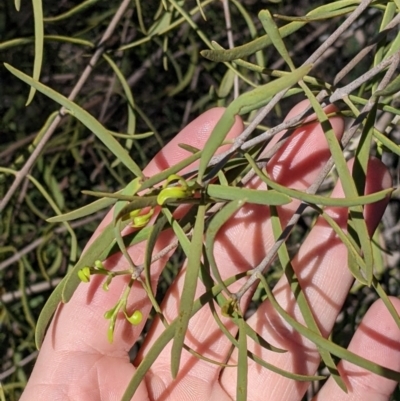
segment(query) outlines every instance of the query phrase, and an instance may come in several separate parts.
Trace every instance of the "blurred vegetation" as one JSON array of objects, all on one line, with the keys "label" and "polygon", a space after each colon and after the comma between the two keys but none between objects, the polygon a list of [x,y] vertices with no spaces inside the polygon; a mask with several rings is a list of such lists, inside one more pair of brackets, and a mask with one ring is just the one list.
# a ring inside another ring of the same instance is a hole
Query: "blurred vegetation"
[{"label": "blurred vegetation", "polygon": [[[101,41],[121,3],[102,0],[65,0],[61,2],[42,0],[44,24],[43,58],[39,81],[68,97],[98,50],[111,59],[127,82],[133,97],[133,103],[129,101],[126,91],[105,57],[99,57],[86,80],[79,85],[74,101],[111,131],[125,135],[114,136],[142,169],[161,147],[193,118],[211,107],[229,105],[237,92],[244,93],[252,88],[242,79],[235,82],[226,64],[201,57],[200,51],[209,47],[206,42],[214,40],[225,49],[249,42],[265,33],[257,14],[264,9],[282,16],[302,16],[326,2],[303,0],[297,2],[261,1],[183,1],[177,2],[191,18],[190,25],[172,1],[165,0],[166,11],[161,1],[130,1],[105,42]],[[10,199],[2,204],[0,226],[0,377],[7,399],[17,400],[29,376],[36,354],[34,330],[39,315],[51,291],[77,260],[81,251],[106,212],[100,211],[72,222],[73,236],[64,225],[45,221],[57,213],[49,201],[50,197],[62,214],[93,202],[93,197],[81,193],[86,189],[102,192],[117,192],[132,180],[132,174],[96,136],[79,121],[68,114],[63,115],[53,133],[44,142],[42,138],[59,108],[58,104],[37,91],[29,106],[25,106],[30,88],[1,65],[0,70],[0,198],[4,200],[19,172],[31,159],[32,163]],[[375,1],[317,62],[311,73],[319,82],[332,84],[337,73],[376,38],[385,18],[389,21],[398,11],[398,2]],[[18,12],[13,0],[5,0],[0,3],[0,60],[32,76],[35,53],[35,26],[32,2],[22,1]],[[375,239],[383,250],[377,274],[386,293],[399,296],[399,197],[396,191]],[[335,17],[324,17],[308,23],[284,39],[295,66],[301,66],[360,3],[355,1]],[[388,166],[397,186],[398,180],[398,145],[400,137],[396,118],[400,113],[397,90],[383,98],[376,116],[377,126],[381,132],[388,130],[392,147],[388,148],[375,141],[371,147],[371,153],[380,157]],[[371,288],[361,286],[353,288],[332,335],[335,342],[345,347],[367,308],[378,296]],[[349,84],[373,67],[399,38],[396,27],[379,41],[372,53],[356,65],[340,82],[340,87]],[[269,70],[288,70],[275,46],[269,46],[245,59]],[[273,127],[282,121],[284,115],[304,94],[295,94],[281,101],[262,122],[262,127]],[[313,215],[304,214],[286,245],[292,255],[312,222]],[[160,298],[169,285],[183,257],[176,253],[164,273],[159,292]],[[265,84],[272,78],[270,73],[263,74],[242,68],[240,73],[255,85]],[[365,83],[353,94],[368,101],[384,73],[374,81]],[[274,283],[282,271],[277,262],[268,275],[269,282]],[[254,297],[253,310],[266,293],[260,285]],[[342,112],[350,118],[355,115],[342,103]],[[322,188],[327,192],[332,186],[332,174]],[[346,158],[355,152],[356,144],[346,149]],[[288,23],[284,19],[275,17],[279,27]],[[231,22],[230,37],[226,29],[227,20]],[[30,159],[39,145],[41,149],[34,158]],[[199,2],[206,17],[199,12]],[[383,112],[383,105],[392,107]],[[77,255],[72,251],[77,243]],[[255,116],[250,112],[248,122]],[[389,6],[393,13],[389,19]],[[34,180],[27,179],[28,172]]]}]

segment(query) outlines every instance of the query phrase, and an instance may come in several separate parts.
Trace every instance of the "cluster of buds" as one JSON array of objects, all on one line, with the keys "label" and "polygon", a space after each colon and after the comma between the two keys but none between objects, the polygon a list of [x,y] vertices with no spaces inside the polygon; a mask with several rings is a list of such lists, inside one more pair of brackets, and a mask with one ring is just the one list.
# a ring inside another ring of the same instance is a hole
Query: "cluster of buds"
[{"label": "cluster of buds", "polygon": [[[116,320],[119,313],[122,312],[126,320],[133,325],[137,325],[141,323],[143,318],[141,310],[136,310],[130,314],[127,310],[127,301],[134,279],[132,277],[130,281],[121,297],[113,307],[105,312],[104,316],[109,322],[107,337],[111,344],[113,340]],[[157,197],[157,205],[162,206],[167,202],[172,200],[189,198],[195,194],[195,188],[191,185],[181,176],[174,174],[167,179]],[[116,272],[107,270],[101,260],[95,260],[93,267],[85,266],[78,271],[78,276],[81,281],[85,283],[90,282],[91,275],[96,274],[106,275],[106,279],[102,287],[104,291],[108,291],[110,283],[115,276],[120,275],[129,274],[133,275],[131,271],[122,271]],[[149,222],[154,213],[155,208],[154,207],[137,209],[131,211],[122,217],[123,220],[130,220],[132,227],[141,229],[146,226]],[[139,181],[135,182],[136,190],[139,188]],[[173,183],[176,185],[171,185]]]},{"label": "cluster of buds", "polygon": [[[107,335],[109,342],[113,343],[113,338],[116,320],[119,312],[122,312],[126,320],[133,325],[137,325],[141,323],[143,318],[141,310],[136,310],[131,314],[129,314],[126,307],[127,305],[128,296],[134,280],[132,278],[124,292],[113,308],[105,312],[104,317],[109,321],[109,325]],[[106,269],[100,260],[96,260],[93,267],[86,266],[78,271],[78,276],[82,282],[86,283],[90,282],[90,276],[93,274],[101,274],[108,276],[102,287],[104,291],[108,291],[109,287],[108,287],[114,277],[117,275],[127,274],[127,271],[119,272],[113,272]]]}]

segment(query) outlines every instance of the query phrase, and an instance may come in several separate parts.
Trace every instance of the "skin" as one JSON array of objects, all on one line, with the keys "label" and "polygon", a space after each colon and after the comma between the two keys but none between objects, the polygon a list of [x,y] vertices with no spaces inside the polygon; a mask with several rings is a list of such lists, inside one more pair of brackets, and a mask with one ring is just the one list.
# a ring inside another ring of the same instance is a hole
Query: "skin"
[{"label": "skin", "polygon": [[[70,302],[59,307],[49,328],[32,374],[21,401],[97,400],[108,401],[120,399],[138,364],[163,330],[163,325],[156,319],[133,365],[129,362],[128,351],[138,338],[150,309],[144,292],[138,284],[131,293],[128,310],[141,309],[144,321],[138,326],[131,326],[121,317],[117,322],[112,345],[107,340],[107,322],[103,317],[104,312],[114,305],[123,291],[126,280],[122,278],[114,279],[108,292],[101,291],[102,277],[93,277],[90,282],[79,286]],[[328,336],[353,282],[347,268],[347,251],[324,221],[319,219],[301,246],[292,263],[321,332]],[[179,374],[175,380],[170,377],[170,343],[161,354],[132,400],[229,401],[236,399],[236,368],[221,369],[217,366],[192,357],[188,352],[183,351]],[[273,243],[269,210],[264,206],[246,205],[227,222],[218,233],[215,246],[215,256],[223,278],[257,266]],[[294,332],[274,311],[270,303],[266,301],[247,321],[258,333],[275,346],[289,350],[284,355],[267,351],[248,340],[249,349],[269,362],[283,369],[303,374],[314,374],[319,364],[318,354],[314,345]],[[313,124],[296,131],[287,142],[270,161],[267,168],[270,175],[281,184],[303,190],[311,184],[329,155],[325,138],[319,125]],[[392,369],[400,370],[400,331],[381,301],[377,301],[365,315],[349,346],[351,351]],[[346,395],[330,378],[314,399],[332,401],[336,400],[381,401],[387,400],[397,384],[345,362],[339,364],[339,370],[349,390]],[[143,172],[147,177],[187,157],[187,152],[177,146],[180,142],[201,148],[223,112],[222,107],[208,111],[191,123],[160,152]],[[248,387],[248,400],[301,400],[309,384],[287,379],[260,367],[249,360]],[[231,344],[218,329],[209,308],[205,307],[191,319],[185,343],[200,353],[215,360],[225,361]],[[368,167],[366,193],[390,187],[391,179],[386,169],[380,161],[372,159]],[[175,282],[170,288],[162,305],[164,314],[169,321],[177,316],[185,271],[185,266]],[[273,290],[278,301],[293,317],[303,321],[284,276]],[[365,217],[371,236],[379,222],[386,206],[387,200],[365,207]],[[278,209],[282,226],[289,220],[298,203],[294,202]],[[121,255],[115,255],[103,263],[110,269],[125,269],[127,265]],[[152,283],[155,288],[168,256],[152,264]],[[327,211],[345,229],[347,209],[331,208]],[[144,246],[140,244],[129,249],[134,262],[139,263],[143,260]],[[343,134],[343,122],[338,116],[330,120],[338,137]],[[242,122],[237,118],[227,138],[233,138],[242,132]],[[163,248],[172,239],[172,234],[167,232],[158,241],[155,252]],[[99,226],[91,240],[98,235],[112,217],[111,211]],[[294,116],[306,106],[304,102],[296,106],[287,117]],[[263,188],[263,184],[256,178],[248,184],[253,188]],[[235,335],[235,326],[223,318],[228,329]],[[246,308],[251,294],[245,294],[241,307]],[[340,197],[344,194],[338,184],[333,196]],[[400,300],[392,298],[394,306],[400,314]],[[227,363],[234,364],[238,355],[234,352]],[[229,289],[235,292],[243,282],[238,282]],[[199,282],[197,290],[199,296],[204,290]]]}]

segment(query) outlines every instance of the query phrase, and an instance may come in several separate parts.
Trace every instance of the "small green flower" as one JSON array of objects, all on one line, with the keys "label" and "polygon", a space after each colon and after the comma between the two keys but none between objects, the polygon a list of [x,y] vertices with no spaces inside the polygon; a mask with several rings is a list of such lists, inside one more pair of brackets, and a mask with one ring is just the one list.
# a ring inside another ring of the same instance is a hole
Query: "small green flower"
[{"label": "small green flower", "polygon": [[94,267],[99,270],[104,270],[104,266],[102,262],[103,261],[97,260],[94,263]]},{"label": "small green flower", "polygon": [[104,282],[102,288],[104,291],[108,291],[109,289],[109,285],[111,282],[114,276],[112,274],[108,274],[106,281]]},{"label": "small green flower", "polygon": [[152,207],[149,212],[147,214],[131,216],[132,220],[132,227],[137,228],[141,228],[147,225],[150,220],[151,217],[154,213],[154,209]]},{"label": "small green flower", "polygon": [[[185,198],[192,195],[193,190],[189,188],[188,184],[184,178],[178,175],[174,174],[169,176],[163,186],[163,188],[157,197],[157,203],[162,206],[168,199],[180,199]],[[168,185],[174,181],[178,181],[179,186],[173,186],[169,187]]]},{"label": "small green flower", "polygon": [[133,325],[137,325],[140,324],[143,318],[142,312],[139,310],[137,310],[129,317],[125,310],[124,313],[125,317],[127,320],[127,321]]},{"label": "small green flower", "polygon": [[90,267],[86,266],[84,267],[78,271],[78,276],[81,281],[85,283],[88,283],[90,280],[91,271],[90,273]]},{"label": "small green flower", "polygon": [[157,199],[157,203],[162,206],[168,199],[180,199],[185,198],[191,195],[191,191],[188,191],[188,190],[181,187],[169,187],[164,189],[158,194]]}]

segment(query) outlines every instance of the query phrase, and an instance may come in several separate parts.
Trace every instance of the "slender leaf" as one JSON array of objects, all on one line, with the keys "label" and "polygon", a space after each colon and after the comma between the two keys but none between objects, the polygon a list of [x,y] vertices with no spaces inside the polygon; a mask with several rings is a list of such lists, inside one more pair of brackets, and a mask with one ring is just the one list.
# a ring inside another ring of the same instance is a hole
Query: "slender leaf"
[{"label": "slender leaf", "polygon": [[[265,361],[251,352],[247,350],[247,356],[255,362],[261,366],[267,369],[284,377],[294,380],[302,382],[312,381],[317,380],[321,380],[325,379],[325,376],[318,375],[314,376],[304,375],[293,373],[279,368]],[[234,336],[229,332],[224,325],[215,310],[211,302],[209,302],[214,318],[223,333],[235,347],[238,347],[238,343]],[[282,352],[283,350],[273,347],[272,351],[278,352]],[[249,333],[248,326],[246,322],[246,333]],[[271,345],[266,349],[270,349]],[[253,332],[255,331],[251,328],[250,328]],[[218,294],[217,297],[222,294]],[[223,283],[226,285],[226,282]],[[258,341],[255,342],[259,343]]]},{"label": "slender leaf", "polygon": [[210,160],[218,148],[223,142],[227,134],[234,124],[236,115],[244,114],[257,109],[267,104],[272,97],[277,93],[294,85],[305,75],[311,70],[312,66],[308,65],[300,68],[292,72],[285,77],[280,78],[261,86],[249,92],[243,94],[236,99],[228,106],[220,120],[217,123],[204,147],[200,162],[198,177],[198,182],[201,183],[206,169]]},{"label": "slender leaf", "polygon": [[207,195],[222,200],[228,201],[246,199],[247,203],[263,205],[283,205],[291,202],[291,197],[273,190],[263,190],[228,186],[212,184],[208,184],[206,191]]},{"label": "slender leaf", "polygon": [[[32,77],[34,81],[38,81],[40,76],[41,69],[43,58],[44,34],[43,17],[42,0],[32,0],[34,20],[35,38],[35,53],[34,60],[33,73]],[[32,85],[29,92],[28,99],[25,105],[29,105],[33,99],[35,92],[35,87]]]},{"label": "slender leaf", "polygon": [[278,51],[279,53],[291,70],[296,69],[292,61],[280,34],[279,30],[272,17],[271,13],[267,10],[262,10],[259,14],[259,18],[262,24],[264,29],[269,36],[272,43]]},{"label": "slender leaf", "polygon": [[100,0],[85,0],[83,2],[63,13],[53,17],[48,17],[44,18],[44,22],[52,23],[61,21],[68,18],[72,17],[77,14],[93,5],[99,1]]},{"label": "slender leaf", "polygon": [[372,283],[373,286],[379,296],[387,308],[389,312],[393,318],[399,329],[400,329],[400,317],[396,309],[386,293],[382,286],[376,278],[377,277],[374,277]]},{"label": "slender leaf", "polygon": [[183,250],[187,258],[190,252],[190,242],[185,232],[182,228],[179,223],[173,216],[171,212],[168,208],[169,207],[163,207],[161,210],[167,219],[170,225],[178,239],[179,243]]},{"label": "slender leaf", "polygon": [[[163,215],[160,214],[157,219],[155,223],[151,227],[149,236],[146,245],[144,260],[145,284],[148,290],[147,292],[151,294],[151,299],[154,308],[154,304],[155,298],[151,285],[151,269],[152,257],[155,246],[160,234],[167,222],[167,218]],[[159,308],[157,307],[155,312],[160,312]]]},{"label": "slender leaf", "polygon": [[374,96],[390,96],[395,94],[399,92],[400,90],[400,75],[395,77],[384,89],[380,90],[374,92]]},{"label": "slender leaf", "polygon": [[[214,255],[214,250],[215,240],[218,233],[221,228],[232,216],[235,213],[246,203],[246,199],[239,199],[231,202],[224,206],[218,213],[214,215],[207,229],[205,237],[205,246],[207,258],[214,276],[214,277],[219,285],[223,286],[223,281],[220,275],[219,270]],[[231,294],[228,288],[224,287],[225,293],[229,295]]]},{"label": "slender leaf", "polygon": [[177,376],[179,369],[182,350],[193,307],[200,267],[202,254],[202,245],[205,219],[206,205],[199,205],[199,206],[193,231],[192,241],[191,241],[182,295],[180,301],[178,317],[178,322],[171,351],[171,371],[173,379]]},{"label": "slender leaf", "polygon": [[324,21],[330,18],[333,18],[343,16],[350,13],[356,9],[355,5],[350,7],[344,8],[343,8],[339,10],[331,12],[321,13],[317,15],[313,16],[289,16],[278,14],[274,14],[275,17],[280,19],[284,21],[307,22],[308,23],[316,21]]},{"label": "slender leaf", "polygon": [[47,328],[54,313],[58,306],[62,300],[62,294],[65,282],[66,282],[67,277],[66,275],[52,292],[48,298],[43,308],[40,313],[39,317],[37,321],[35,333],[35,342],[37,349],[41,348],[46,332]]},{"label": "slender leaf", "polygon": [[239,333],[238,338],[238,359],[237,376],[236,399],[238,401],[247,401],[247,388],[248,370],[247,347],[247,339],[246,328],[245,323],[243,317],[238,316]]},{"label": "slender leaf", "polygon": [[118,200],[111,198],[102,198],[80,208],[67,213],[58,215],[47,219],[48,222],[53,223],[75,220],[95,213],[114,204]]},{"label": "slender leaf", "polygon": [[299,333],[311,341],[316,345],[327,350],[329,352],[338,357],[388,379],[393,380],[397,382],[400,381],[400,372],[385,367],[374,362],[372,362],[336,344],[329,340],[322,337],[298,322],[283,309],[276,300],[267,282],[263,276],[259,273],[258,277],[261,281],[267,293],[269,300],[274,307],[274,308],[285,321]]},{"label": "slender leaf", "polygon": [[[135,266],[126,248],[121,234],[122,228],[122,222],[120,218],[121,212],[127,204],[127,201],[117,201],[114,207],[113,214],[114,234],[119,247],[126,260],[127,260],[132,270],[135,271]],[[138,191],[140,187],[141,183],[141,179],[138,177],[133,180],[122,190],[121,195],[135,195]]]},{"label": "slender leaf", "polygon": [[[288,251],[285,243],[284,242],[278,251],[278,256],[286,277],[291,288],[293,295],[305,321],[306,326],[311,330],[320,335],[321,333],[313,314],[309,304],[291,263]],[[334,360],[329,352],[322,348],[318,347],[318,350],[322,359],[335,381],[342,390],[347,393],[347,389],[345,383],[340,375]],[[271,207],[271,220],[274,236],[276,241],[281,236],[283,231],[276,207]]]},{"label": "slender leaf", "polygon": [[102,57],[107,61],[113,70],[117,77],[122,87],[127,100],[128,121],[127,132],[128,134],[133,135],[136,129],[136,117],[134,111],[134,101],[132,93],[128,83],[126,79],[120,69],[117,65],[108,55],[103,53]]},{"label": "slender leaf", "polygon": [[[321,125],[324,130],[330,151],[333,159],[346,197],[355,197],[359,195],[356,185],[348,169],[347,164],[340,145],[327,116],[311,90],[304,84],[302,87],[307,95]],[[372,248],[365,219],[363,217],[363,210],[362,206],[354,206],[350,208],[349,233],[358,237],[360,242],[366,266],[365,273],[368,284],[371,286],[373,274],[373,257]],[[349,266],[354,262],[349,259]],[[351,230],[352,223],[355,231]],[[348,255],[351,259],[351,254]]]},{"label": "slender leaf", "polygon": [[174,96],[182,91],[190,84],[192,80],[198,64],[198,49],[196,44],[194,40],[190,38],[192,48],[191,57],[191,58],[187,71],[179,82],[173,89],[169,90],[168,91],[168,96]]},{"label": "slender leaf", "polygon": [[106,128],[102,125],[91,115],[86,111],[57,92],[42,84],[34,80],[25,74],[6,63],[5,62],[5,67],[12,73],[20,79],[35,88],[39,91],[52,99],[67,109],[80,121],[98,137],[123,164],[136,176],[144,178],[144,175],[138,166],[130,157],[124,148],[111,136]]},{"label": "slender leaf", "polygon": [[286,187],[277,183],[270,178],[265,170],[261,171],[254,160],[250,155],[246,154],[244,155],[256,173],[268,186],[276,190],[277,192],[282,193],[294,199],[297,199],[310,204],[324,206],[332,206],[345,207],[356,206],[374,203],[383,199],[390,195],[393,192],[394,188],[386,189],[372,194],[359,196],[348,198],[334,198],[311,194]]}]

